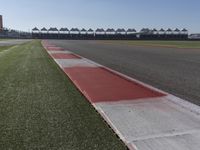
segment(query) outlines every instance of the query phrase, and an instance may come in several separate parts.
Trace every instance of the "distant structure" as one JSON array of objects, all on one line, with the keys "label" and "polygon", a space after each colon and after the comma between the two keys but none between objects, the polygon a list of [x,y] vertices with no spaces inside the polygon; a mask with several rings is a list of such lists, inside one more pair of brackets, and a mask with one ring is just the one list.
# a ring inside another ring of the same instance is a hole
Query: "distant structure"
[{"label": "distant structure", "polygon": [[90,29],[88,30],[84,28],[80,29],[76,28],[71,28],[70,30],[67,28],[62,28],[58,30],[56,27],[48,29],[45,28],[39,29],[36,27],[32,29],[32,36],[33,38],[44,39],[59,39],[80,40],[188,40],[188,30],[184,28],[184,29],[181,30],[177,28],[173,30],[169,28],[166,30],[162,28],[160,29],[155,29],[144,28],[139,31],[137,31],[133,28],[126,29],[120,28],[116,30],[112,28],[105,29],[101,28],[97,28],[96,30]]},{"label": "distant structure", "polygon": [[4,31],[3,30],[3,18],[1,14],[0,16],[0,32]]},{"label": "distant structure", "polygon": [[200,40],[200,33],[197,33],[189,35],[189,39],[192,40]]},{"label": "distant structure", "polygon": [[[21,38],[26,39],[32,38],[32,34],[30,32],[26,32],[12,29],[4,27],[3,24],[3,17],[4,16],[0,15],[0,38],[18,38],[23,39]],[[39,30],[38,31],[39,33]]]}]

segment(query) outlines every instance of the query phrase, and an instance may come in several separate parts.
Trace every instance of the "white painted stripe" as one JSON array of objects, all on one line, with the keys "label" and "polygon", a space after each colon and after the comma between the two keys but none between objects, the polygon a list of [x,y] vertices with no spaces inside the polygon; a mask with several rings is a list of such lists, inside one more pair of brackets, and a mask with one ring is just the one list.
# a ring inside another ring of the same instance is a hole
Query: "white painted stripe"
[{"label": "white painted stripe", "polygon": [[59,53],[68,54],[72,54],[72,52],[66,50],[64,51],[46,51],[50,54]]},{"label": "white painted stripe", "polygon": [[83,59],[55,59],[55,60],[57,63],[61,68],[72,67],[99,67],[95,65],[90,63]]}]

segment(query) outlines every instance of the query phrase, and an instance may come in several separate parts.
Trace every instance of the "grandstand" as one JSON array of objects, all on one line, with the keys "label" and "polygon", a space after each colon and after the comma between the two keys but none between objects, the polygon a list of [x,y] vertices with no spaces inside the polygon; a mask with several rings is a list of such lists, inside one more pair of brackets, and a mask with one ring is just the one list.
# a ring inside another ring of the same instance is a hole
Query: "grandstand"
[{"label": "grandstand", "polygon": [[97,28],[96,30],[91,29],[87,30],[83,28],[82,29],[74,28],[68,30],[68,28],[64,28],[58,29],[54,27],[49,29],[43,28],[40,30],[36,27],[32,29],[32,37],[37,39],[63,39],[84,40],[140,40],[138,39],[145,40],[187,40],[188,38],[188,30],[184,28],[184,29],[181,30],[177,28],[173,30],[169,28],[165,31],[162,27],[160,30],[154,29],[145,28],[141,29],[138,33],[135,29],[131,29],[131,28],[126,30],[122,28],[121,30],[120,28],[116,30],[112,28],[105,29],[101,28]]}]

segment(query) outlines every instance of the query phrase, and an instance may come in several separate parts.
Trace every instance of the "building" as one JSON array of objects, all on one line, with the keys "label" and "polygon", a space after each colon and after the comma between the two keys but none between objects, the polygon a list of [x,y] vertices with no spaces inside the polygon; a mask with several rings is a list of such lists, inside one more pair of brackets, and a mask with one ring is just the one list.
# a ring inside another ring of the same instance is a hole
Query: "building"
[{"label": "building", "polygon": [[83,28],[82,29],[81,31],[80,29],[80,34],[85,35],[87,34],[87,30]]},{"label": "building", "polygon": [[125,35],[126,34],[126,30],[122,28],[118,28],[116,31],[116,34],[121,35]]},{"label": "building", "polygon": [[115,30],[111,28],[112,29],[109,28],[104,32],[108,35],[112,35],[116,34],[116,31]]},{"label": "building", "polygon": [[200,40],[200,33],[195,33],[197,34],[193,34],[189,35],[189,39],[194,40]]},{"label": "building", "polygon": [[97,28],[95,32],[96,35],[105,35],[105,30],[102,28]]},{"label": "building", "polygon": [[[71,28],[73,29],[69,30],[66,28],[60,28],[59,30],[56,28],[50,28],[48,31],[45,27],[40,30],[36,27],[32,29],[32,34],[33,38],[52,39],[58,39],[87,40],[188,40],[188,30],[184,28],[184,29],[181,30],[177,28],[173,30],[169,28],[166,30],[162,28],[160,30],[156,29],[144,28],[139,31],[137,31],[133,28],[126,30],[122,28],[119,28],[116,30],[112,28],[109,28],[105,30],[102,28],[98,28],[95,30],[91,29],[87,30],[83,28],[80,30],[77,28]],[[195,35],[192,35],[191,38],[195,37]]]},{"label": "building", "polygon": [[90,28],[87,32],[88,35],[94,35],[94,30]]},{"label": "building", "polygon": [[3,18],[1,14],[0,17],[0,32],[3,31]]}]

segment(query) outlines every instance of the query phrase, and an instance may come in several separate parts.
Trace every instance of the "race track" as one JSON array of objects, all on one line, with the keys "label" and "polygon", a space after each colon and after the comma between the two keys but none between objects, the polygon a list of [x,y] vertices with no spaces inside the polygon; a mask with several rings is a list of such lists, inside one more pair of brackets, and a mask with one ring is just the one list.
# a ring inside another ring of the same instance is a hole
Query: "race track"
[{"label": "race track", "polygon": [[120,44],[116,42],[114,43],[106,43],[102,41],[78,41],[56,40],[51,40],[50,42],[59,46],[63,47],[67,50],[73,51],[75,53],[99,63],[106,66],[139,80],[158,88],[194,103],[200,105],[200,49],[187,49],[152,47],[146,47]]}]

